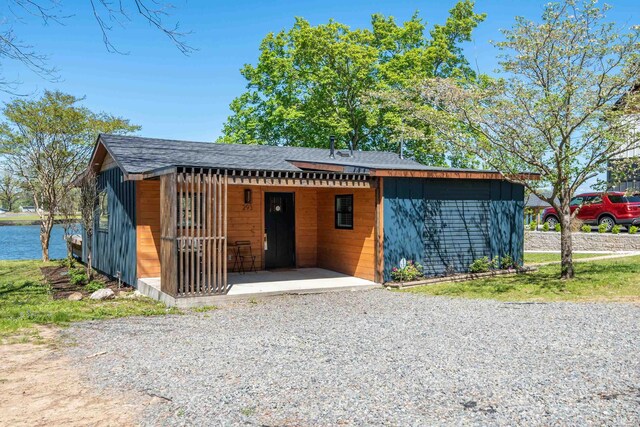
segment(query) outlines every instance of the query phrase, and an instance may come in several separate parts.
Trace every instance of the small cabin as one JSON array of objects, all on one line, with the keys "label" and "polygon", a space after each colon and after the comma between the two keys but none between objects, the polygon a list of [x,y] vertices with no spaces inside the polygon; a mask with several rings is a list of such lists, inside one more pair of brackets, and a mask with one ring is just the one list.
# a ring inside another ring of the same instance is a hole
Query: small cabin
[{"label": "small cabin", "polygon": [[[161,293],[174,298],[227,294],[234,284],[230,274],[235,271],[252,271],[321,268],[380,284],[390,280],[391,270],[406,259],[421,263],[428,277],[466,271],[475,258],[510,255],[515,260],[522,261],[524,187],[507,181],[497,172],[425,166],[395,153],[271,146],[218,144],[102,134],[98,137],[90,165],[98,174],[99,198],[92,247],[94,268],[134,286],[143,281],[155,280]],[[82,244],[85,261],[87,242]]]}]

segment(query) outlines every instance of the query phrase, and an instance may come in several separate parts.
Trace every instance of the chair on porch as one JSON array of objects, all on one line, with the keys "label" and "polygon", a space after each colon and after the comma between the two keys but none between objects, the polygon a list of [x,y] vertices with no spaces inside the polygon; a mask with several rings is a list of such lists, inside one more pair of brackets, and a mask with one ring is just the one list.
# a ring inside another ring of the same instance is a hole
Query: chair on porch
[{"label": "chair on porch", "polygon": [[[248,272],[257,272],[256,268],[255,263],[257,257],[252,253],[252,249],[251,242],[247,240],[235,241],[236,257],[237,261],[239,261],[238,270],[240,272],[245,273],[245,261],[249,265]],[[237,264],[234,261],[234,271]]]}]

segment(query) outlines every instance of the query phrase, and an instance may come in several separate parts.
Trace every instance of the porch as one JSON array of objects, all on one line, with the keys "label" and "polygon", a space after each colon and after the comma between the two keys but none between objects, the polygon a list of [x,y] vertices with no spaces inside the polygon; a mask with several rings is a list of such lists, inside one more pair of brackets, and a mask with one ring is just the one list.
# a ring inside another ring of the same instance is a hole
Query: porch
[{"label": "porch", "polygon": [[299,269],[268,271],[260,271],[253,273],[230,273],[228,277],[229,289],[225,295],[193,295],[187,298],[175,298],[161,291],[160,278],[147,278],[138,280],[138,290],[145,295],[164,302],[168,305],[184,308],[211,305],[254,297],[270,296],[288,294],[307,294],[337,291],[350,291],[373,289],[381,286],[374,282],[329,270],[318,268],[303,268]]},{"label": "porch", "polygon": [[[137,283],[151,294],[161,293],[178,305],[178,300],[187,299],[191,300],[217,296],[235,297],[242,295],[265,294],[343,289],[361,286],[369,287],[382,282],[382,244],[380,179],[354,173],[330,173],[317,171],[267,174],[259,172],[176,168],[158,176],[136,182],[137,222]],[[344,224],[337,224],[340,209]],[[238,269],[246,274],[237,274]]]}]

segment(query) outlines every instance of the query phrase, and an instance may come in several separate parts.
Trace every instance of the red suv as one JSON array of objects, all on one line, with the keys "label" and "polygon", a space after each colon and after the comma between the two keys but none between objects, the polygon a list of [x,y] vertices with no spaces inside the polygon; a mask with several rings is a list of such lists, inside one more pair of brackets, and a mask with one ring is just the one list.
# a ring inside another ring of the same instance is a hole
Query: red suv
[{"label": "red suv", "polygon": [[[586,193],[577,195],[572,198],[570,202],[570,208],[572,213],[579,208],[576,217],[588,225],[596,225],[605,224],[609,232],[614,225],[618,224],[627,226],[640,224],[640,195],[626,195],[622,192],[609,192],[605,193]],[[549,207],[544,210],[542,216],[544,222],[548,222],[552,230],[559,221],[555,208]]]}]

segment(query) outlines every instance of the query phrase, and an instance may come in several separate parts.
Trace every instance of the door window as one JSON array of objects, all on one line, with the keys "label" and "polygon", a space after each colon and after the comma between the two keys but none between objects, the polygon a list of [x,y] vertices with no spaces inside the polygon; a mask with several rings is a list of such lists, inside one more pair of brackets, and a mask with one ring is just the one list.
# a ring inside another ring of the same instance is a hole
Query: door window
[{"label": "door window", "polygon": [[583,197],[579,196],[578,197],[574,197],[570,202],[570,206],[578,206],[582,204],[584,199]]}]

